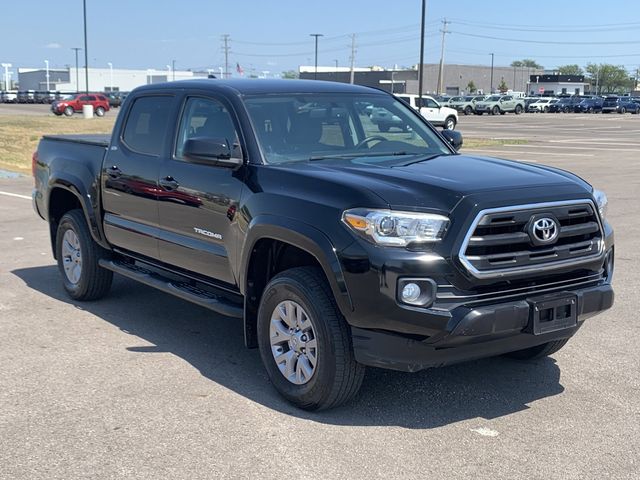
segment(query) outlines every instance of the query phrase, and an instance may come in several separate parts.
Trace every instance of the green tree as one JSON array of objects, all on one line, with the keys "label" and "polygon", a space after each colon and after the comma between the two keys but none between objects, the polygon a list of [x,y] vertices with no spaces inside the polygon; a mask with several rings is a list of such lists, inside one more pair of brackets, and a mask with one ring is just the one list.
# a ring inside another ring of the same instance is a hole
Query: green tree
[{"label": "green tree", "polygon": [[282,72],[281,77],[285,79],[295,79],[299,78],[299,73],[294,70],[290,70]]},{"label": "green tree", "polygon": [[570,64],[566,65],[560,66],[557,69],[558,74],[563,75],[583,75],[584,73],[583,69],[578,65],[576,64]]},{"label": "green tree", "polygon": [[504,93],[508,91],[508,86],[503,78],[497,87],[500,92]]},{"label": "green tree", "polygon": [[543,69],[543,66],[539,64],[535,61],[531,59],[525,59],[521,60],[517,60],[511,63],[511,67],[525,67],[535,69]]},{"label": "green tree", "polygon": [[598,93],[608,94],[611,93],[625,93],[633,89],[635,81],[630,76],[624,67],[610,64],[597,64],[589,63],[585,68],[587,74],[587,78],[591,85],[591,90]]},{"label": "green tree", "polygon": [[466,88],[469,93],[475,93],[477,89],[477,88],[474,82],[472,80],[470,81],[469,81],[466,87]]}]

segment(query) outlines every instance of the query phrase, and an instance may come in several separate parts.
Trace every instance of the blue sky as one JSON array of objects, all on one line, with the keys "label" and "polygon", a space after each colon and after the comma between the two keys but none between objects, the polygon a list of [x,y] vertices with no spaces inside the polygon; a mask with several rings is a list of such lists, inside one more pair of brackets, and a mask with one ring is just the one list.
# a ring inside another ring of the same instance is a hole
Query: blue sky
[{"label": "blue sky", "polygon": [[[254,1],[240,0],[88,0],[89,60],[91,66],[106,68],[109,61],[117,68],[164,69],[174,58],[178,69],[216,69],[224,63],[220,39],[222,34],[230,34],[230,65],[240,63],[244,70],[279,72],[296,68],[301,64],[313,64],[313,41],[309,33],[322,33],[319,43],[319,65],[348,65],[350,52],[350,34],[356,33],[356,65],[409,66],[418,62],[419,42],[420,0],[325,0],[321,1],[287,0]],[[495,52],[495,65],[509,65],[514,59],[533,58],[549,69],[568,63],[605,62],[624,65],[632,72],[640,65],[640,2],[611,0],[605,4],[591,0],[567,2],[541,0],[525,2],[461,0],[429,0],[427,4],[426,63],[439,62],[442,20],[445,16],[451,22],[446,40],[445,60],[450,63],[489,64],[491,52]],[[83,47],[82,0],[70,0],[56,3],[42,0],[22,0],[18,2],[5,2],[0,20],[0,61],[23,67],[42,67],[46,58],[52,67],[75,63],[70,47]],[[535,11],[522,6],[536,4]]]}]

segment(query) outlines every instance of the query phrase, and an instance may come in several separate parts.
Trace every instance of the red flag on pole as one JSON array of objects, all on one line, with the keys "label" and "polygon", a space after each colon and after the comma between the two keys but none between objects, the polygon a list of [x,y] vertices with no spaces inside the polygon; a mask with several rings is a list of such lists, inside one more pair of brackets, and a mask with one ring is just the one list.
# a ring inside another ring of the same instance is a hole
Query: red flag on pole
[{"label": "red flag on pole", "polygon": [[242,76],[244,75],[244,71],[238,62],[237,61],[236,68],[237,73],[241,75]]}]

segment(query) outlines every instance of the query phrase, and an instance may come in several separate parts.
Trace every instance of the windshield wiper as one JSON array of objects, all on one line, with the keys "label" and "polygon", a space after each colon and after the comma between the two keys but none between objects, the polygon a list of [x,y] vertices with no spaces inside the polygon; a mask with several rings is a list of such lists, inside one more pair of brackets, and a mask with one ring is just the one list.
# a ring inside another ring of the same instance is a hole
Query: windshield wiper
[{"label": "windshield wiper", "polygon": [[365,152],[359,153],[353,153],[337,155],[331,155],[313,156],[308,159],[310,161],[316,161],[334,159],[346,159],[368,157],[398,156],[403,156],[408,155],[412,156],[421,155],[420,153],[416,152],[396,151],[398,152],[373,152],[369,153]]},{"label": "windshield wiper", "polygon": [[453,155],[455,154],[447,153],[439,153],[435,154],[427,155],[421,157],[421,158],[404,163],[396,165],[394,165],[390,168],[399,167],[404,167],[430,160],[442,156],[446,156]]}]

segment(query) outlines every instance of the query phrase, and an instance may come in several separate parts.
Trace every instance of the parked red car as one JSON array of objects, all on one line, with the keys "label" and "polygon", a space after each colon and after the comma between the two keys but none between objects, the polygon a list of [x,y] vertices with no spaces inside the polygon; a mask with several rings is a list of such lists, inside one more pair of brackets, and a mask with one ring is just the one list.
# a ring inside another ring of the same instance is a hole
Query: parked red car
[{"label": "parked red car", "polygon": [[63,114],[67,116],[71,116],[76,112],[82,112],[83,105],[93,105],[95,115],[102,117],[110,108],[109,101],[103,94],[73,94],[63,97],[62,99],[54,101],[51,106],[51,111],[55,114],[59,116]]}]

